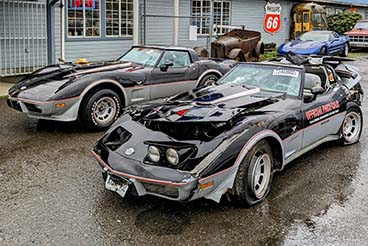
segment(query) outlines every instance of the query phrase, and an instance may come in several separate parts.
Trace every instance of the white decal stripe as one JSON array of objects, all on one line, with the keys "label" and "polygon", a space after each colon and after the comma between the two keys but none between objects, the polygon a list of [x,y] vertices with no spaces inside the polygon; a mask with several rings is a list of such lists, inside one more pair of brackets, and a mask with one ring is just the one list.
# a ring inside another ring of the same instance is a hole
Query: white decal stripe
[{"label": "white decal stripe", "polygon": [[260,92],[260,88],[256,88],[254,89],[253,89],[245,91],[238,93],[225,97],[223,97],[213,101],[210,102],[215,104],[237,98],[249,95],[255,94]]}]

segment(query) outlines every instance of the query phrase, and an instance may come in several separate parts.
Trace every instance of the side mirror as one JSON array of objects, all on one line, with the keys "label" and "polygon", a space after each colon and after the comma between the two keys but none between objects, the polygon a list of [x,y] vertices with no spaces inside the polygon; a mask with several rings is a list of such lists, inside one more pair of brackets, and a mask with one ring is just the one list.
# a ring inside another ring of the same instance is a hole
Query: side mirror
[{"label": "side mirror", "polygon": [[316,86],[311,89],[311,93],[316,96],[317,95],[322,94],[325,90],[320,86]]},{"label": "side mirror", "polygon": [[166,61],[165,63],[160,65],[160,69],[161,71],[165,71],[166,72],[167,71],[169,67],[174,65],[173,61]]},{"label": "side mirror", "polygon": [[322,94],[325,90],[320,86],[316,86],[309,90],[304,90],[303,99],[304,97],[304,102],[307,103],[311,102],[315,100],[317,95]]}]

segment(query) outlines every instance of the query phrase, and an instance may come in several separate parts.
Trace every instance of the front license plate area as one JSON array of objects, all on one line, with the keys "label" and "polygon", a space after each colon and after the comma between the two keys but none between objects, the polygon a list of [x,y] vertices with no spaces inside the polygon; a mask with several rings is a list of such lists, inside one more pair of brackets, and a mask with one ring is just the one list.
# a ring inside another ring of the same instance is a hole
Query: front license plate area
[{"label": "front license plate area", "polygon": [[108,173],[105,183],[105,188],[111,191],[117,192],[121,197],[125,197],[125,195],[128,189],[129,184],[128,180],[123,179],[119,178],[113,177],[109,174]]}]

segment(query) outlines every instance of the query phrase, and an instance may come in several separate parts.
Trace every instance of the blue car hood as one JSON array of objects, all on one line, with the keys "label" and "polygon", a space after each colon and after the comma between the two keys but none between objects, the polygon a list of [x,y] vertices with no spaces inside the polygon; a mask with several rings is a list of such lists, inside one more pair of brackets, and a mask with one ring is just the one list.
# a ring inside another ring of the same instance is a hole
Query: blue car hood
[{"label": "blue car hood", "polygon": [[295,41],[288,42],[283,46],[282,50],[285,52],[287,52],[292,51],[296,53],[313,52],[318,50],[322,47],[324,43],[322,42],[315,41],[311,41],[293,40]]}]

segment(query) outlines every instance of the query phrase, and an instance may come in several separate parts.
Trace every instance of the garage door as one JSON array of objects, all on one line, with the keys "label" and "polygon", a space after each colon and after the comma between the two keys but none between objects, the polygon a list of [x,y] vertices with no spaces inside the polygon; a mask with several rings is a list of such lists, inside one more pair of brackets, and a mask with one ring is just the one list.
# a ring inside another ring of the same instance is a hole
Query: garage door
[{"label": "garage door", "polygon": [[47,38],[46,5],[45,0],[41,0],[37,1],[33,0],[22,0],[0,0],[0,76],[16,75],[30,73],[38,68],[47,64]]}]

